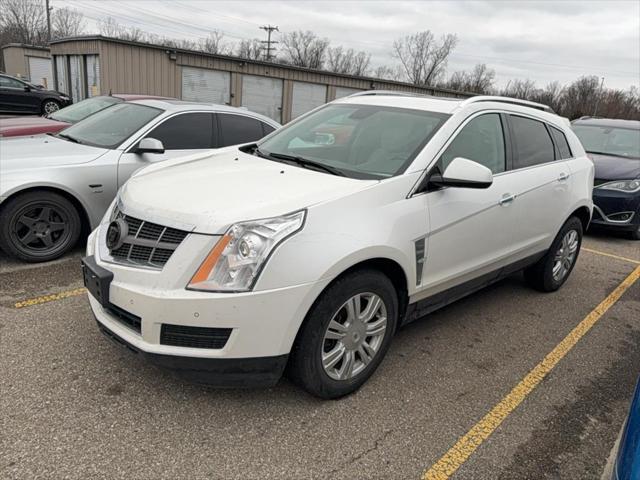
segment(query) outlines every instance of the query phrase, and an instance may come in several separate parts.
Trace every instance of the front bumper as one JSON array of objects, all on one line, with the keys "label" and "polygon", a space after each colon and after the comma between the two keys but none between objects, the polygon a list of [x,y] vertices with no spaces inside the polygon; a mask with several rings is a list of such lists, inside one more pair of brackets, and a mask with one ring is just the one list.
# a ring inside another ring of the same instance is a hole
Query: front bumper
[{"label": "front bumper", "polygon": [[635,231],[640,225],[640,192],[632,193],[633,194],[614,191],[603,190],[595,188],[593,192],[594,212],[591,223],[596,226],[623,231]]},{"label": "front bumper", "polygon": [[[236,293],[221,293],[192,291],[185,288],[190,278],[217,239],[209,235],[189,234],[161,271],[110,263],[100,258],[100,253],[95,249],[96,237],[95,231],[89,238],[87,251],[98,267],[113,273],[106,308],[89,293],[89,302],[100,329],[118,343],[158,364],[172,369],[198,382],[221,386],[273,385],[281,375],[296,334],[308,310],[329,280],[276,289]],[[231,332],[217,348],[203,347],[191,344],[168,342],[164,333],[167,326],[180,329],[219,329]]]}]

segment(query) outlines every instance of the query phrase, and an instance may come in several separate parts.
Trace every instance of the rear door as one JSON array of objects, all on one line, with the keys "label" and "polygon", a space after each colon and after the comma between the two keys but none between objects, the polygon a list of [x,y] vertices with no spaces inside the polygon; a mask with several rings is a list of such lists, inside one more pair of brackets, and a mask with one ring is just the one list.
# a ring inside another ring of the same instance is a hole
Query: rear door
[{"label": "rear door", "polygon": [[514,154],[512,163],[509,167],[509,175],[511,182],[511,191],[514,195],[513,209],[517,217],[517,225],[514,225],[514,242],[519,258],[525,258],[548,249],[553,239],[564,221],[571,201],[569,184],[568,180],[570,171],[566,161],[562,160],[551,136],[550,126],[541,120],[519,114],[509,114],[508,118]]},{"label": "rear door", "polygon": [[[136,170],[152,163],[213,148],[217,141],[214,125],[214,112],[188,112],[178,114],[165,119],[144,135],[120,157],[118,168],[118,187],[122,186]],[[164,154],[156,154],[148,153],[140,154],[135,152],[139,142],[144,138],[155,138],[163,143],[165,150]]]},{"label": "rear door", "polygon": [[5,76],[0,76],[0,108],[9,111],[21,111],[25,112],[30,111],[35,111],[39,112],[40,108],[40,99],[30,91],[25,91],[26,84],[13,78]]},{"label": "rear door", "polygon": [[438,159],[436,165],[442,173],[454,158],[461,157],[475,161],[491,169],[494,176],[492,185],[487,189],[459,188],[450,187],[427,193],[429,212],[429,235],[427,239],[427,255],[422,277],[423,296],[428,296],[455,286],[475,281],[486,281],[497,275],[500,268],[510,262],[513,249],[513,229],[514,217],[511,204],[504,201],[512,190],[506,170],[509,157],[509,152],[503,117],[498,113],[478,113],[466,121]]},{"label": "rear door", "polygon": [[223,147],[252,142],[258,140],[275,129],[271,126],[254,118],[244,115],[225,113],[216,114],[218,122],[218,139],[217,146]]}]

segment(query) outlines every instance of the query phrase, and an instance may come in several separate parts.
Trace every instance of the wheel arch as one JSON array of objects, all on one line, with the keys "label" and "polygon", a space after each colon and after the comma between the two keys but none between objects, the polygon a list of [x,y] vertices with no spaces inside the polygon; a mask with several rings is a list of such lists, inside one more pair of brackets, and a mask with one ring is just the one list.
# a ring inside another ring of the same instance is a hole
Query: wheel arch
[{"label": "wheel arch", "polygon": [[81,201],[72,193],[62,188],[48,185],[33,185],[22,189],[11,192],[3,201],[0,205],[0,210],[2,210],[8,201],[19,196],[36,191],[45,191],[58,194],[68,200],[77,210],[80,217],[82,228],[81,235],[89,235],[91,228],[91,224],[89,215],[87,210]]},{"label": "wheel arch", "polygon": [[591,218],[591,210],[586,206],[580,206],[573,211],[569,216],[569,218],[575,216],[582,222],[583,232],[586,232],[590,222]]}]

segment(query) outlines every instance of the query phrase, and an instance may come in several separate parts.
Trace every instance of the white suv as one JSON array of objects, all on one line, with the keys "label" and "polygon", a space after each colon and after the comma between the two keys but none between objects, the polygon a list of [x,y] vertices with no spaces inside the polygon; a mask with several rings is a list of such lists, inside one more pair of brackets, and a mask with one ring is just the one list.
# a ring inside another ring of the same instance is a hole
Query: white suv
[{"label": "white suv", "polygon": [[594,167],[567,122],[542,105],[499,97],[476,97],[463,100],[374,91],[353,95],[321,107],[256,143],[168,161],[142,170],[124,186],[99,227],[91,235],[83,265],[90,303],[102,332],[129,349],[200,382],[224,386],[274,385],[286,369],[290,378],[316,396],[337,398],[358,389],[379,366],[398,327],[523,268],[528,283],[544,292],[557,290],[567,279],[578,257],[583,232],[591,219]]}]

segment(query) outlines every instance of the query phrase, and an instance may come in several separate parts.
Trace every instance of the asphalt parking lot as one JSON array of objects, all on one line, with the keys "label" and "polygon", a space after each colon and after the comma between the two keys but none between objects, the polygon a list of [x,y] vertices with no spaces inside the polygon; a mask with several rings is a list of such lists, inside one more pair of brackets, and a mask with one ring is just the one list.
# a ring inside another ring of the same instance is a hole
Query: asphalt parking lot
[{"label": "asphalt parking lot", "polygon": [[271,390],[216,390],[186,383],[146,363],[108,341],[96,329],[79,276],[80,250],[58,261],[38,266],[21,265],[0,255],[0,478],[207,478],[212,479],[369,478],[542,479],[599,479],[626,414],[640,365],[640,243],[598,234],[586,236],[576,268],[567,284],[557,293],[544,295],[528,289],[518,274],[400,330],[385,361],[371,380],[355,395],[336,401],[319,401],[284,380]]}]

